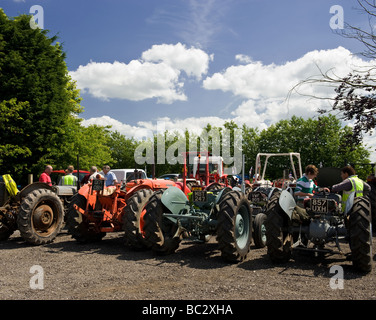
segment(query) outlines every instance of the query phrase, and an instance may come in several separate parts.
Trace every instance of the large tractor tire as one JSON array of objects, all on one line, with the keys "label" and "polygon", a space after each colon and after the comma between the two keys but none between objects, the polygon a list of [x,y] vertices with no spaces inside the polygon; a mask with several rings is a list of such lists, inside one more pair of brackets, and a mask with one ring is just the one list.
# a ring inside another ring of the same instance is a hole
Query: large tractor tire
[{"label": "large tractor tire", "polygon": [[77,210],[75,209],[74,205],[76,205],[80,208],[85,209],[86,207],[86,198],[79,194],[77,194],[72,197],[68,208],[67,215],[67,220],[66,224],[68,229],[68,231],[75,240],[80,243],[86,243],[99,241],[107,234],[103,232],[97,232],[92,228],[90,228],[89,224],[85,216]]},{"label": "large tractor tire", "polygon": [[351,248],[353,266],[359,271],[369,273],[372,269],[372,247],[371,214],[371,210],[369,201],[365,198],[361,197],[356,197],[352,208],[350,212],[349,218],[350,240],[350,250]]},{"label": "large tractor tire", "polygon": [[267,252],[270,258],[273,263],[283,263],[287,262],[291,258],[292,250],[292,235],[288,233],[287,229],[288,227],[288,216],[284,212],[280,206],[278,202],[280,194],[278,193],[271,198],[268,204],[268,208],[266,212],[267,217],[265,222],[266,232],[266,240]]},{"label": "large tractor tire", "polygon": [[144,215],[146,211],[145,206],[149,200],[153,193],[153,190],[144,188],[138,191],[128,199],[127,204],[124,208],[123,221],[123,228],[125,232],[125,236],[124,234],[126,244],[130,246],[133,250],[143,250],[149,248],[149,243],[145,240],[144,233]]},{"label": "large tractor tire", "polygon": [[161,190],[154,193],[145,207],[146,211],[144,215],[144,238],[149,244],[153,251],[157,252],[159,254],[166,255],[175,252],[179,246],[181,240],[179,235],[176,234],[178,226],[170,221],[169,219],[163,217],[163,213],[171,212],[161,202],[163,191]]},{"label": "large tractor tire", "polygon": [[219,204],[217,235],[217,241],[222,254],[222,258],[228,262],[235,263],[242,261],[247,257],[252,239],[252,210],[246,196],[242,193],[234,190],[227,193],[223,198]]},{"label": "large tractor tire", "polygon": [[371,218],[373,228],[373,232],[376,233],[376,182],[372,182],[371,184],[370,182],[371,188],[371,190],[369,196],[371,207],[371,212],[372,220]]},{"label": "large tractor tire", "polygon": [[64,215],[64,209],[60,198],[51,190],[41,188],[32,191],[22,200],[17,218],[17,225],[23,239],[29,243],[36,245],[46,244],[52,242],[59,233],[62,226]]}]

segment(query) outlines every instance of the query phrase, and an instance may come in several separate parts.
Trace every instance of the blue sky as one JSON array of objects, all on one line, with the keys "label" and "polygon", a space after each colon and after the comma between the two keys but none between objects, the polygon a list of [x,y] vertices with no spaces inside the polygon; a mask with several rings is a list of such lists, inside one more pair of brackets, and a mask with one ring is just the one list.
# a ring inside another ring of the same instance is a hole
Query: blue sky
[{"label": "blue sky", "polygon": [[[357,41],[340,37],[329,25],[331,18],[330,7],[340,5],[343,9],[345,23],[363,27],[367,24],[366,16],[358,11],[356,1],[352,0],[288,0],[284,1],[276,0],[115,0],[104,1],[1,0],[0,5],[10,17],[29,12],[32,5],[40,5],[43,9],[44,28],[50,30],[50,36],[57,34],[66,52],[68,69],[80,88],[85,110],[81,115],[85,123],[111,124],[114,128],[129,136],[142,136],[144,130],[156,130],[157,121],[164,121],[166,129],[188,129],[197,130],[209,122],[213,125],[222,125],[224,121],[232,120],[262,129],[277,121],[290,118],[293,114],[305,117],[317,116],[315,110],[327,103],[293,95],[287,104],[286,97],[290,88],[299,81],[318,74],[317,65],[324,70],[335,68],[337,74],[343,75],[351,70],[351,66],[370,63],[363,58],[352,55],[364,49]],[[321,88],[307,88],[302,91],[320,95],[333,94],[333,89]],[[375,139],[368,138],[367,143],[372,144]]]}]

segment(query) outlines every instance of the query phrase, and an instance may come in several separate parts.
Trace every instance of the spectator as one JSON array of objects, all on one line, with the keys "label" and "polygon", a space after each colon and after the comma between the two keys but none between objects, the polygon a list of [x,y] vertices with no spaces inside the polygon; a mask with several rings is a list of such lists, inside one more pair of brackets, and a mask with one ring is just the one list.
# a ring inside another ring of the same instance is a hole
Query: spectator
[{"label": "spectator", "polygon": [[67,173],[66,175],[61,177],[59,183],[59,185],[68,186],[76,186],[77,184],[78,179],[77,177],[73,175],[74,169],[74,168],[71,164],[67,169]]},{"label": "spectator", "polygon": [[39,178],[39,182],[47,183],[50,186],[52,186],[52,183],[50,175],[52,173],[53,169],[51,165],[47,165],[45,168],[44,172],[41,174]]},{"label": "spectator", "polygon": [[323,190],[329,192],[329,188],[325,188],[321,189],[314,183],[313,179],[317,176],[318,172],[318,170],[316,166],[312,165],[307,165],[305,169],[305,172],[302,177],[297,180],[297,182],[295,190],[294,195],[297,196],[298,204],[302,204],[302,203],[305,198],[309,198],[313,197],[313,191],[319,191]]},{"label": "spectator", "polygon": [[100,173],[105,179],[105,185],[106,187],[114,185],[117,183],[118,183],[116,176],[113,172],[110,171],[110,166],[106,165],[104,166],[103,166],[102,170]]},{"label": "spectator", "polygon": [[355,197],[362,197],[364,192],[366,195],[371,189],[371,187],[357,176],[354,169],[350,166],[346,166],[341,169],[341,177],[343,181],[340,183],[332,186],[332,192],[338,192],[343,191],[342,198],[342,212],[346,213],[349,208],[350,210],[348,200],[350,195],[354,192]]},{"label": "spectator", "polygon": [[90,171],[90,173],[86,174],[81,183],[83,185],[88,183],[92,180],[95,179],[98,173],[97,168],[96,166],[91,166]]}]

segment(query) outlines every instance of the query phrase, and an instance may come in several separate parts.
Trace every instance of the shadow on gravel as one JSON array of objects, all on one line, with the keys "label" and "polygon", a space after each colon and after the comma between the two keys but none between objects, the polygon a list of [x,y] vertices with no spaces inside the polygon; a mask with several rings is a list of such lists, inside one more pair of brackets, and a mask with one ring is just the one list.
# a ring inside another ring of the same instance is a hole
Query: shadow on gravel
[{"label": "shadow on gravel", "polygon": [[158,253],[151,251],[152,258],[153,257],[160,261],[160,264],[169,263],[179,264],[181,266],[185,266],[190,268],[199,269],[216,269],[225,267],[229,265],[229,263],[225,262],[220,255],[220,251],[218,249],[218,243],[203,243],[184,241],[177,251],[175,253],[168,255],[159,255]]},{"label": "shadow on gravel", "polygon": [[351,261],[346,260],[346,256],[338,254],[328,255],[321,257],[315,257],[312,252],[293,252],[292,258],[289,262],[277,264],[272,262],[266,253],[263,256],[256,259],[252,259],[252,255],[250,255],[249,259],[238,266],[241,268],[250,271],[262,270],[275,268],[279,274],[284,275],[300,277],[304,278],[309,277],[321,277],[332,278],[336,273],[336,271],[330,272],[330,268],[335,265],[343,268],[344,278],[345,280],[361,278],[367,274],[355,270],[351,264]]}]

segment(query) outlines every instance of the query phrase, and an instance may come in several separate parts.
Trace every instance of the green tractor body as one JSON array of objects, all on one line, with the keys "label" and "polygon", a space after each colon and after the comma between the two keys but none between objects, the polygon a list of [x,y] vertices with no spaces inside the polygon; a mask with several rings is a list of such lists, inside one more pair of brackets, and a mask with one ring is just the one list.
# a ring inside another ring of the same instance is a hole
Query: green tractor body
[{"label": "green tractor body", "polygon": [[149,241],[152,248],[159,253],[168,254],[174,252],[183,238],[189,238],[195,240],[207,241],[213,235],[217,235],[217,240],[224,259],[230,262],[236,262],[244,260],[249,251],[252,231],[251,223],[252,215],[252,210],[247,199],[244,194],[227,187],[226,188],[209,191],[197,186],[187,196],[179,189],[174,187],[155,193],[146,206],[145,221],[145,238]]}]

